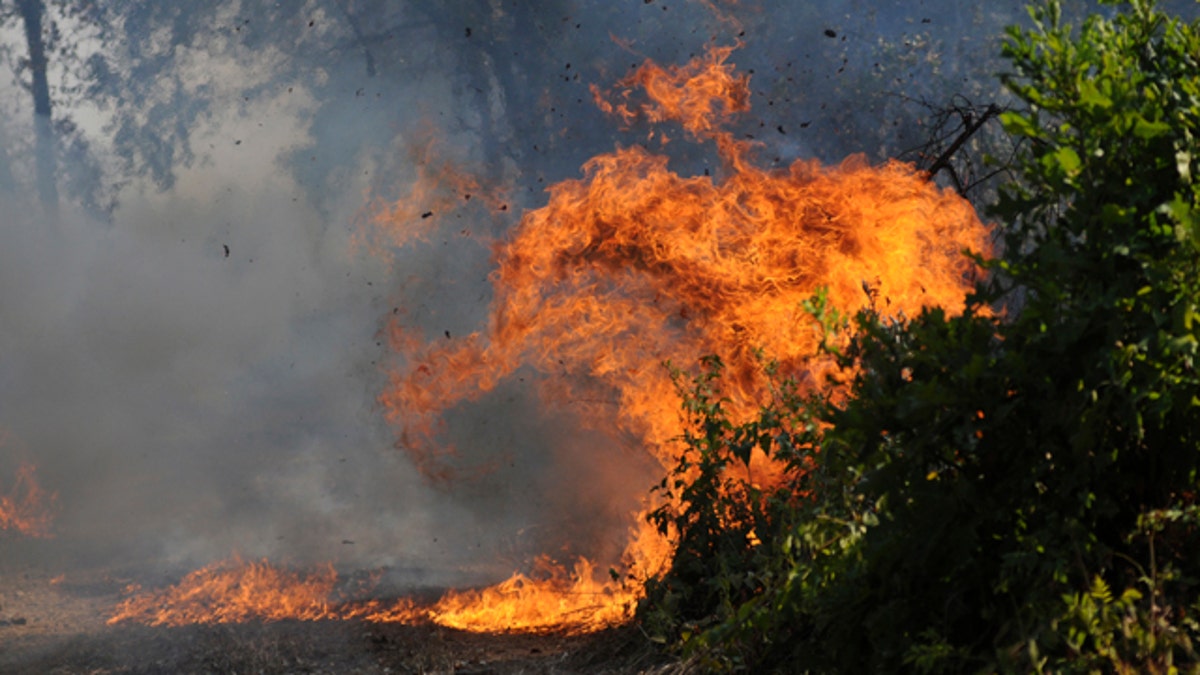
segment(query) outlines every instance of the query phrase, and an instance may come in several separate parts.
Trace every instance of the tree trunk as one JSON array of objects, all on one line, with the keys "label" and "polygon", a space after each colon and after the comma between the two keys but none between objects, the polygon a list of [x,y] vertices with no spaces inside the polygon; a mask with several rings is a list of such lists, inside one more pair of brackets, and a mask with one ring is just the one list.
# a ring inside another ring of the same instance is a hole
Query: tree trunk
[{"label": "tree trunk", "polygon": [[51,212],[57,209],[58,199],[56,180],[56,152],[54,134],[51,117],[51,103],[47,75],[47,58],[42,33],[42,19],[45,12],[44,2],[40,0],[17,0],[17,6],[24,23],[28,47],[32,80],[31,89],[34,101],[34,120],[36,139],[36,164],[38,193],[44,208]]}]

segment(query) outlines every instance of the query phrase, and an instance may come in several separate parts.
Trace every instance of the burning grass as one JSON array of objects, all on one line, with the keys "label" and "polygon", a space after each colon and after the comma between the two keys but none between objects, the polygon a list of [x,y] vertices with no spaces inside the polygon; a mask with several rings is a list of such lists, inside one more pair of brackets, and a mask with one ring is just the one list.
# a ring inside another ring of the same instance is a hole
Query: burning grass
[{"label": "burning grass", "polygon": [[136,585],[126,587],[127,597],[108,620],[109,625],[131,622],[154,626],[177,626],[287,620],[300,621],[343,620],[355,619],[375,623],[430,624],[465,630],[477,629],[482,623],[501,627],[494,632],[543,633],[591,633],[623,623],[631,616],[632,605],[616,605],[607,586],[595,584],[590,564],[582,560],[566,578],[553,578],[562,572],[543,558],[538,572],[542,577],[517,574],[501,584],[478,590],[448,591],[437,600],[423,603],[408,597],[391,601],[361,598],[372,595],[374,580],[358,584],[359,588],[349,591],[331,566],[305,572],[280,568],[265,561],[246,561],[235,557],[189,573],[175,585],[149,592]]}]

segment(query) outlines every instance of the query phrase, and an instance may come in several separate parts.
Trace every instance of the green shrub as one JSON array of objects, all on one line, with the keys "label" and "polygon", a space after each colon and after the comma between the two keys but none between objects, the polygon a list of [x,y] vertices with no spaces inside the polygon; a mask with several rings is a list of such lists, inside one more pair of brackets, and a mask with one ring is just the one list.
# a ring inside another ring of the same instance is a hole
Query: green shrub
[{"label": "green shrub", "polygon": [[[1112,20],[1093,16],[1076,29],[1062,24],[1057,1],[1032,9],[1032,29],[1010,28],[1003,52],[1014,68],[1003,80],[1024,107],[1003,114],[1004,129],[1020,142],[1016,181],[1004,187],[992,213],[1003,222],[1003,250],[996,260],[978,260],[991,272],[959,315],[935,308],[899,321],[871,307],[849,321],[829,314],[818,297],[812,311],[832,336],[851,324],[843,349],[827,348],[846,369],[848,397],[840,402],[781,381],[774,401],[749,425],[731,426],[703,375],[685,398],[695,426],[680,471],[664,485],[684,497],[681,514],[659,514],[661,527],[676,527],[681,545],[672,574],[652,585],[641,615],[654,616],[664,635],[706,629],[686,642],[718,667],[796,672],[1195,671],[1200,540],[1194,519],[1200,456],[1200,378],[1195,365],[1200,337],[1200,25],[1168,17],[1147,0],[1130,0]],[[728,471],[749,442],[793,464],[792,481],[770,496],[730,482]],[[747,546],[748,530],[762,543]]]}]

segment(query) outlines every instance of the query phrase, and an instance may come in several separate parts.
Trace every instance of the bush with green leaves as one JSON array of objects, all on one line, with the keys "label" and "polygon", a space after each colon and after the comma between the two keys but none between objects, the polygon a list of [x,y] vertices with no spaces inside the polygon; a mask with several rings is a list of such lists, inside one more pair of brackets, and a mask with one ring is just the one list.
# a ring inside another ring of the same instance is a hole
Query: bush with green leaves
[{"label": "bush with green leaves", "polygon": [[[820,436],[812,405],[807,405],[794,381],[775,377],[774,366],[768,366],[774,404],[764,409],[758,419],[736,426],[729,418],[720,385],[724,365],[717,356],[703,358],[701,372],[689,378],[682,370],[672,369],[672,378],[683,397],[687,430],[682,438],[684,449],[674,470],[653,490],[661,495],[663,503],[648,516],[662,534],[675,537],[676,549],[668,573],[647,581],[648,601],[642,608],[642,624],[654,640],[664,642],[675,636],[687,638],[726,619],[743,604],[759,595],[774,582],[780,559],[773,544],[790,532],[800,503],[800,482],[811,473],[813,442]],[[756,450],[764,450],[795,479],[766,489],[751,481],[751,457]]]},{"label": "bush with green leaves", "polygon": [[[849,319],[835,315],[817,297],[811,309],[831,337],[824,348],[845,367],[844,400],[816,392],[801,395],[792,384],[748,426],[734,427],[694,389],[686,398],[699,432],[684,439],[699,457],[721,458],[697,483],[679,482],[689,516],[674,515],[682,545],[671,575],[651,586],[641,614],[666,627],[711,626],[687,642],[713,666],[794,672],[1200,672],[1195,650],[1200,577],[1200,536],[1195,519],[1200,458],[1200,162],[1200,23],[1173,19],[1148,0],[1122,2],[1111,19],[1093,15],[1076,28],[1063,24],[1056,0],[1031,9],[1032,28],[1010,28],[1003,50],[1013,69],[1003,80],[1022,105],[1001,116],[1006,131],[1020,142],[1015,181],[1005,186],[991,212],[1002,223],[1003,243],[998,258],[977,261],[991,272],[958,314],[934,307],[911,319],[885,316],[875,305]],[[753,442],[793,463],[793,481],[768,501],[787,508],[760,509],[761,494],[719,489],[723,467],[739,460],[738,443]],[[752,514],[758,545],[731,538],[721,550],[707,548],[738,509]]]}]

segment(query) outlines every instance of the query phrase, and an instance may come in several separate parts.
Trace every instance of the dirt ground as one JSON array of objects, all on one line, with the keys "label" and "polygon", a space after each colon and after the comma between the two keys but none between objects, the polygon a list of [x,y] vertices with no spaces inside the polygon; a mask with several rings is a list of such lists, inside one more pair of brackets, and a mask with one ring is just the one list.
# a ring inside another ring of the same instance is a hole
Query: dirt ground
[{"label": "dirt ground", "polygon": [[194,673],[271,675],[289,673],[333,674],[370,673],[540,674],[677,673],[683,668],[655,651],[636,628],[628,627],[585,636],[497,634],[474,634],[431,626],[411,626],[350,621],[283,621],[167,628],[125,624],[110,626],[105,623],[132,578],[116,570],[66,573],[0,564],[0,673],[18,675],[86,674],[91,675],[136,675]]}]

